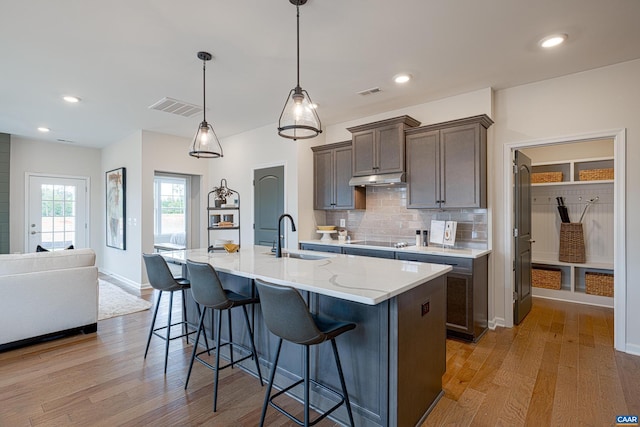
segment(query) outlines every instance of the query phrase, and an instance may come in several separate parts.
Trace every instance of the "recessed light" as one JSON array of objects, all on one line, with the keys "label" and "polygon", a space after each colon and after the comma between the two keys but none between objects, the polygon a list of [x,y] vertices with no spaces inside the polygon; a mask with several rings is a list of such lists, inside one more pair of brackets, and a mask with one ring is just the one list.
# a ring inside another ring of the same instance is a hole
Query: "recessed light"
[{"label": "recessed light", "polygon": [[81,99],[75,96],[67,95],[63,97],[64,100],[69,103],[78,103],[80,100]]},{"label": "recessed light", "polygon": [[393,78],[395,82],[395,83],[402,84],[408,82],[412,78],[411,74],[405,73],[400,73],[402,74],[398,74]]},{"label": "recessed light", "polygon": [[569,35],[565,34],[555,34],[544,38],[539,42],[540,46],[544,48],[549,48],[557,46],[565,42]]},{"label": "recessed light", "polygon": [[50,129],[46,127],[38,127],[37,130],[43,133],[46,133],[50,131]]}]

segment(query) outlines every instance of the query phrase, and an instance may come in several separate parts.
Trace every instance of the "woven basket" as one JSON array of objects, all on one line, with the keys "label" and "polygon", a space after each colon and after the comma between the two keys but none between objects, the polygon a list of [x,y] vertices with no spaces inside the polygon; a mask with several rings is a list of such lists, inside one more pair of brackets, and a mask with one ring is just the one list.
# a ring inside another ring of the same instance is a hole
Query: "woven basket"
[{"label": "woven basket", "polygon": [[585,263],[586,259],[584,237],[582,223],[561,223],[559,251],[559,261],[574,263]]},{"label": "woven basket", "polygon": [[532,285],[535,287],[558,290],[561,289],[561,270],[557,269],[552,269],[532,268]]},{"label": "woven basket", "polygon": [[614,275],[612,274],[592,272],[585,272],[585,279],[586,293],[588,294],[611,297],[613,296]]},{"label": "woven basket", "polygon": [[579,170],[579,177],[580,181],[608,180],[614,180],[614,168],[606,168],[604,169],[599,169]]},{"label": "woven basket", "polygon": [[537,173],[531,173],[531,183],[539,183],[560,182],[563,180],[563,172],[539,172]]}]

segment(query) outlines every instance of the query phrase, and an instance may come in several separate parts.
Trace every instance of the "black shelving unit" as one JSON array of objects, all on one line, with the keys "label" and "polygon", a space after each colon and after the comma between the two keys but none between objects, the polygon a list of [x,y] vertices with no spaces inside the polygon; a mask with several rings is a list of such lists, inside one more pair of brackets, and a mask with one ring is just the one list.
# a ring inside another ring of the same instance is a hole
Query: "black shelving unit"
[{"label": "black shelving unit", "polygon": [[[208,241],[207,246],[209,252],[216,250],[224,250],[224,247],[215,247],[212,241],[212,232],[215,236],[215,231],[220,231],[237,230],[237,243],[239,246],[241,241],[240,220],[240,194],[236,191],[228,187],[226,179],[222,179],[219,186],[215,187],[208,193],[207,214],[208,231],[207,236]],[[224,220],[224,215],[231,212],[234,214],[233,226],[220,226],[214,219],[216,214],[220,216],[220,220]],[[233,206],[222,206],[229,204],[234,198],[238,202]],[[224,203],[220,200],[220,196],[224,197]]]}]

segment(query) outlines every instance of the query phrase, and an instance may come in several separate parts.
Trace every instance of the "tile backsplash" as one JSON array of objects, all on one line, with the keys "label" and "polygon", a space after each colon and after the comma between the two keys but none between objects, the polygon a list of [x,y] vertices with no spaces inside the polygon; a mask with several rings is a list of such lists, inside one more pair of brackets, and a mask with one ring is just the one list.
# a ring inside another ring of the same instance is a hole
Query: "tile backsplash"
[{"label": "tile backsplash", "polygon": [[406,186],[381,186],[379,187],[366,187],[366,210],[334,211],[326,211],[325,216],[326,225],[334,225],[339,226],[341,218],[346,220],[346,229],[353,240],[407,241],[412,245],[415,241],[415,230],[420,229],[429,229],[431,220],[447,220],[458,221],[455,248],[463,248],[486,249],[488,245],[487,209],[467,209],[447,210],[425,209],[406,209]]}]

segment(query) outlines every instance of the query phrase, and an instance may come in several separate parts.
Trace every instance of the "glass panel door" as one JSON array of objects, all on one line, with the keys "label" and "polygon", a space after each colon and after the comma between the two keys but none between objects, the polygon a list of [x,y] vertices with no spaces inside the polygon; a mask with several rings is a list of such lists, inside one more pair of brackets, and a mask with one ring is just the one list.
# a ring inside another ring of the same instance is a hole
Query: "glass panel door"
[{"label": "glass panel door", "polygon": [[38,245],[49,251],[65,249],[71,246],[75,248],[86,247],[87,226],[86,221],[86,202],[87,198],[86,191],[87,185],[85,179],[48,177],[42,176],[29,176],[29,200],[27,248],[29,252],[35,252]]}]

